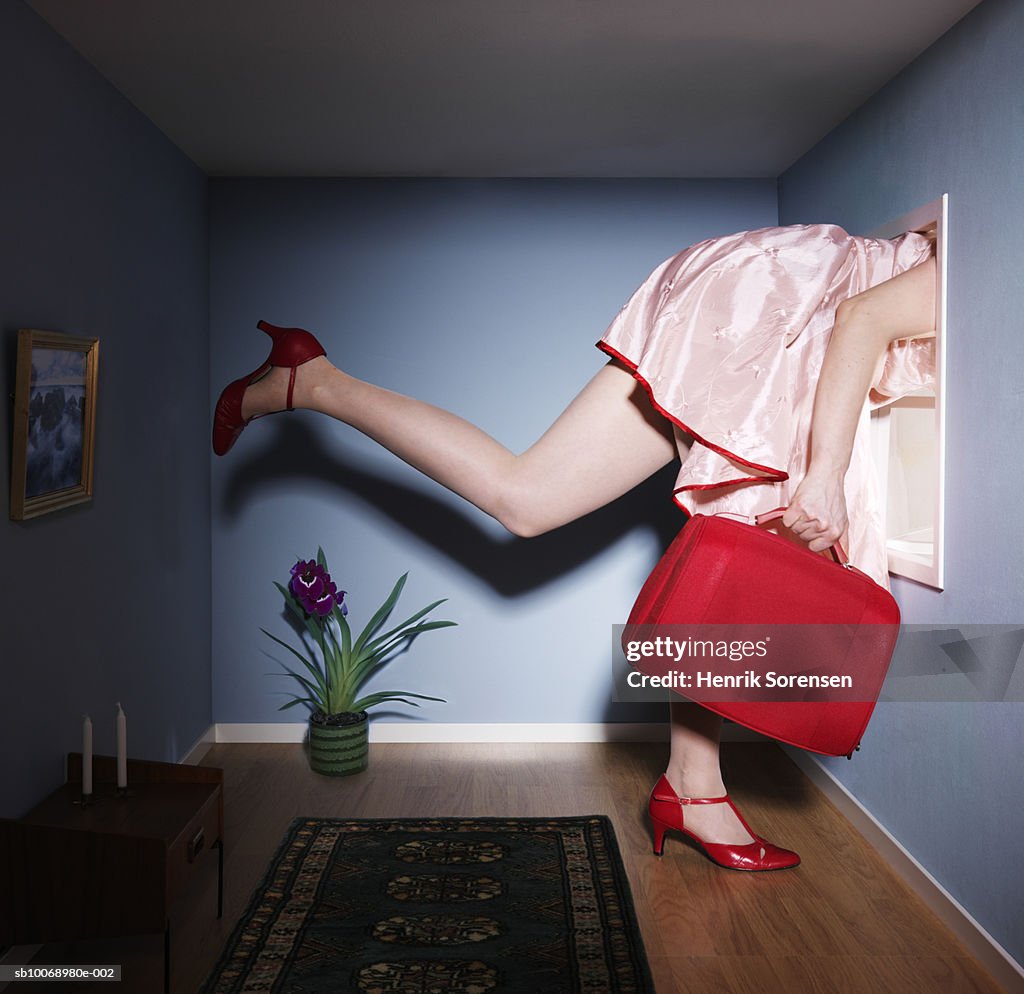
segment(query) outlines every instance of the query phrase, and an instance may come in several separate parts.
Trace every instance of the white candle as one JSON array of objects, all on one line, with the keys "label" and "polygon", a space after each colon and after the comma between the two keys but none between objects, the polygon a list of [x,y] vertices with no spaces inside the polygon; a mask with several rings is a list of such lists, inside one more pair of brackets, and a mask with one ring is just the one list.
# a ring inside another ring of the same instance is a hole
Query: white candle
[{"label": "white candle", "polygon": [[83,726],[82,786],[82,794],[91,796],[93,789],[93,772],[92,768],[93,750],[92,722],[88,715],[84,715]]},{"label": "white candle", "polygon": [[116,721],[117,733],[117,785],[119,789],[127,788],[127,763],[126,740],[126,716],[122,709],[120,702],[117,702],[117,717]]}]

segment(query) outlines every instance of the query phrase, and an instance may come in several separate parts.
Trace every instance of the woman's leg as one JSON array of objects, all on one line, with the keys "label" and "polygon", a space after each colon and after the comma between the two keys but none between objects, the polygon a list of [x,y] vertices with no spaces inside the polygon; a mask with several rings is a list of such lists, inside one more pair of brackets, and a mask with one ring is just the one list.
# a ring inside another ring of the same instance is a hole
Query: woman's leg
[{"label": "woman's leg", "polygon": [[[677,444],[670,424],[653,409],[644,391],[624,366],[614,361],[603,367],[534,445],[518,456],[462,418],[434,406],[353,378],[321,356],[297,368],[293,406],[322,412],[356,428],[416,468],[499,520],[518,536],[537,535],[582,516],[633,488],[677,456]],[[719,764],[718,737],[722,719],[696,704],[672,704],[671,754],[667,771],[668,780],[679,795],[701,797],[725,795]],[[752,841],[727,804],[687,808],[687,824],[708,841],[730,843]],[[283,408],[289,370],[276,368],[246,391],[242,412],[245,418]]]},{"label": "woman's leg", "polygon": [[[722,717],[697,704],[681,701],[671,703],[671,752],[665,778],[680,797],[720,797],[728,793],[721,776],[719,746]],[[745,844],[754,841],[727,804],[688,806],[685,810],[686,826],[707,841],[734,844]]]},{"label": "woman's leg", "polygon": [[[514,533],[527,538],[556,528],[616,499],[678,456],[672,426],[653,410],[643,390],[627,369],[615,362],[604,365],[536,444],[517,456],[474,425],[445,410],[354,378],[320,357],[298,367],[293,406],[318,411],[351,425],[393,452],[397,456],[497,519]],[[242,411],[244,418],[283,408],[289,370],[276,368],[246,391]]]}]

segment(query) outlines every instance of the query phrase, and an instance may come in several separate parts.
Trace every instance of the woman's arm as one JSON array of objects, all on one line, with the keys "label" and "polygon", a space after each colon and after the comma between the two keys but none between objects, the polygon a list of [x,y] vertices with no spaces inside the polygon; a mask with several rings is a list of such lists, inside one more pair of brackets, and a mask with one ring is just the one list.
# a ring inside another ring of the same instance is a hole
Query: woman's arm
[{"label": "woman's arm", "polygon": [[839,304],[836,320],[816,390],[811,429],[811,458],[808,472],[794,493],[782,522],[816,552],[829,548],[846,530],[848,518],[842,484],[849,464],[859,416],[887,345],[896,340],[935,334],[935,256],[920,264]]}]

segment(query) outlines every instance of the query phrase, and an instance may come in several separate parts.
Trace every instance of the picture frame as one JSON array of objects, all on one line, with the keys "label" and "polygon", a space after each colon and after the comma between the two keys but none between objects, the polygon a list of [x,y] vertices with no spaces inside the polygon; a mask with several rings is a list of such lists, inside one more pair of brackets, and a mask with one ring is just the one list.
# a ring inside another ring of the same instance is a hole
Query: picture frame
[{"label": "picture frame", "polygon": [[12,520],[25,520],[92,499],[99,347],[99,339],[21,328],[18,338],[13,428],[10,516]]}]

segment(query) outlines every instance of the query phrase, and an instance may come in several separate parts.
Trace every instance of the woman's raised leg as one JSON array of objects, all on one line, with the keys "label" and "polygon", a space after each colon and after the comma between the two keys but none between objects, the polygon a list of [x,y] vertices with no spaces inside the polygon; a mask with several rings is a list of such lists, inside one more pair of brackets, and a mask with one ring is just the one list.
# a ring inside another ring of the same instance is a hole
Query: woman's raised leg
[{"label": "woman's raised leg", "polygon": [[[292,405],[321,412],[348,424],[384,446],[404,461],[496,518],[516,535],[530,537],[556,528],[616,499],[678,456],[672,426],[653,410],[642,388],[625,368],[614,361],[602,367],[540,439],[522,454],[515,454],[473,424],[445,410],[358,379],[334,367],[324,356],[298,366]],[[283,408],[289,369],[276,369],[247,389],[241,410],[245,418]]]}]

